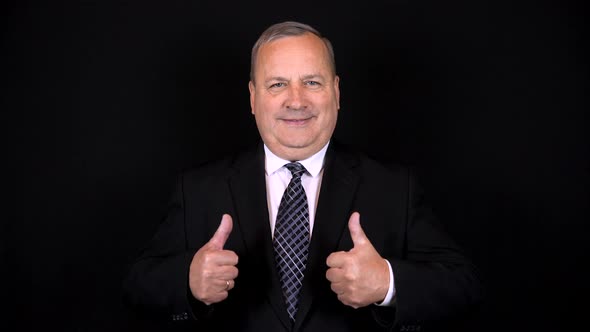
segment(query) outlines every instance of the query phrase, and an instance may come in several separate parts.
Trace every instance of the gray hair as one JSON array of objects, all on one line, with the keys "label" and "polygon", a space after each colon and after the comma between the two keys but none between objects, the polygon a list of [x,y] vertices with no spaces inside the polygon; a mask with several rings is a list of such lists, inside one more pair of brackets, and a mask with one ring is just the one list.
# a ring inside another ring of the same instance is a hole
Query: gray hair
[{"label": "gray hair", "polygon": [[259,50],[263,45],[275,40],[286,37],[295,36],[299,36],[310,33],[320,38],[324,43],[328,51],[330,66],[333,74],[336,75],[336,68],[334,52],[331,42],[320,34],[317,30],[307,24],[291,21],[285,21],[287,22],[278,23],[271,26],[264,31],[253,46],[251,56],[251,61],[250,80],[254,82],[255,65]]}]

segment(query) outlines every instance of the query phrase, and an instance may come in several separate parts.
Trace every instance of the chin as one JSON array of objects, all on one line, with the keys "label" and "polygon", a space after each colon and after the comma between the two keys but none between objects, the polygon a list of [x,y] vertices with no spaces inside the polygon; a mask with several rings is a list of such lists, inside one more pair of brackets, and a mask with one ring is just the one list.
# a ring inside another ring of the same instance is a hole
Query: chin
[{"label": "chin", "polygon": [[312,143],[306,142],[286,142],[286,144],[282,144],[285,148],[292,149],[302,149],[309,148],[311,144]]}]

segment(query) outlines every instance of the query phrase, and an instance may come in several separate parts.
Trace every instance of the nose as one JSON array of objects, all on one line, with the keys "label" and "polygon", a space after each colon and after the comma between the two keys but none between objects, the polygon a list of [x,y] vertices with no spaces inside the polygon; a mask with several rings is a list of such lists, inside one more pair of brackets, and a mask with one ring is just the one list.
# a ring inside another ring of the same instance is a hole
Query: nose
[{"label": "nose", "polygon": [[303,89],[304,88],[297,84],[293,84],[289,86],[288,92],[288,96],[286,102],[286,108],[290,110],[298,110],[305,109],[307,106],[305,102],[305,98]]}]

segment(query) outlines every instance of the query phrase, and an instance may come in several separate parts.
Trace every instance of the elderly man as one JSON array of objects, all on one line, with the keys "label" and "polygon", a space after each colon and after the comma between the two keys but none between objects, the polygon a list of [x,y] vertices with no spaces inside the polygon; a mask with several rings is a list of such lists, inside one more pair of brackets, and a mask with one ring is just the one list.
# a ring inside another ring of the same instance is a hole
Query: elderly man
[{"label": "elderly man", "polygon": [[242,331],[313,331],[434,330],[443,322],[460,314],[480,300],[480,285],[472,266],[455,245],[437,226],[429,209],[423,205],[421,194],[408,170],[400,166],[386,168],[361,154],[344,148],[331,140],[339,109],[339,78],[336,74],[333,49],[329,41],[308,25],[295,22],[284,22],[268,27],[253,47],[249,87],[251,108],[262,140],[260,146],[220,161],[211,163],[181,175],[168,215],[151,242],[132,267],[125,286],[129,303],[174,322],[192,322],[197,330]]}]

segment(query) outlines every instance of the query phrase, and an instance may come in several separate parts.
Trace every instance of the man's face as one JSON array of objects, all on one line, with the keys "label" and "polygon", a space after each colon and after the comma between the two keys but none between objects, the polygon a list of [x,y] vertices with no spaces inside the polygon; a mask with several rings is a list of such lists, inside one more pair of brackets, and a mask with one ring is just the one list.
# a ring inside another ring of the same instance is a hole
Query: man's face
[{"label": "man's face", "polygon": [[273,153],[286,160],[303,160],[318,152],[329,140],[335,128],[339,106],[339,79],[331,70],[328,51],[322,40],[313,34],[308,33],[301,36],[284,37],[263,45],[259,50],[254,73],[255,83],[249,82],[251,108],[256,120],[257,127],[264,142]]}]

